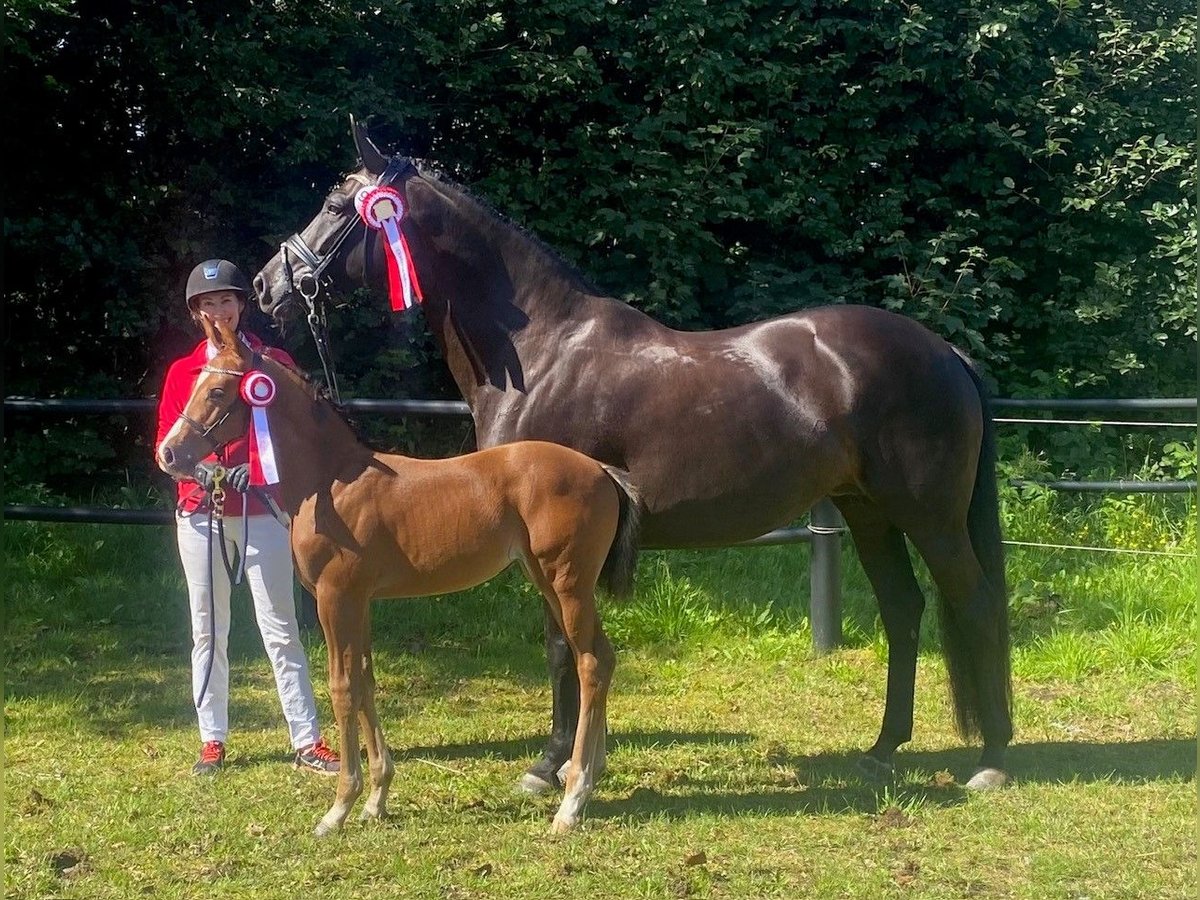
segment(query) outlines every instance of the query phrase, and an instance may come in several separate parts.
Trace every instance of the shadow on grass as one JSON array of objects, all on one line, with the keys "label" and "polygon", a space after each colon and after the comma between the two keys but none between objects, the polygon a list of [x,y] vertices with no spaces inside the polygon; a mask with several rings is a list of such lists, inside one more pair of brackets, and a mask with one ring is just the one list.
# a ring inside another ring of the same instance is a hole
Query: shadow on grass
[{"label": "shadow on grass", "polygon": [[[1017,784],[1113,781],[1142,782],[1191,780],[1196,776],[1197,744],[1188,740],[1156,739],[1118,743],[1068,742],[1044,742],[1012,745],[1008,755],[1008,772]],[[453,760],[480,758],[523,759],[541,751],[543,739],[531,737],[523,739],[449,744],[393,749],[394,759],[425,758]],[[754,741],[756,736],[742,732],[653,732],[611,733],[608,744],[610,754],[628,750],[643,750],[680,745],[724,745]],[[898,779],[903,780],[905,772],[961,772],[967,778],[976,765],[977,748],[967,747],[933,751],[899,751],[895,758]],[[809,756],[774,755],[771,764],[797,769],[810,780],[859,778],[858,762],[863,753],[855,750]]]},{"label": "shadow on grass", "polygon": [[[523,739],[449,744],[390,749],[397,764],[406,759],[431,759],[454,760],[485,758],[496,758],[515,761],[527,759],[541,752],[545,743],[545,737],[531,737]],[[630,749],[644,750],[681,744],[708,745],[744,743],[754,740],[754,736],[743,732],[623,732],[619,735],[610,735],[608,744],[609,752]]]},{"label": "shadow on grass", "polygon": [[[843,752],[772,759],[794,770],[797,778],[779,784],[765,774],[760,784],[747,777],[744,790],[731,789],[728,771],[715,771],[710,776],[665,777],[662,787],[639,784],[624,791],[602,781],[588,808],[588,818],[628,822],[719,815],[783,815],[876,814],[898,805],[905,810],[924,807],[948,808],[966,803],[970,793],[959,782],[933,776],[944,771],[970,773],[975,755],[970,747],[952,750],[908,752],[897,757],[897,780],[889,785],[863,777],[858,767],[859,752]],[[1064,784],[1112,781],[1132,784],[1191,780],[1195,774],[1195,744],[1184,740],[1154,740],[1117,744],[1050,742],[1013,746],[1010,769],[1017,789],[1023,784]],[[492,758],[523,760],[540,749],[540,742],[529,739],[417,747],[393,751],[397,765],[431,759],[452,760]],[[751,734],[710,732],[635,732],[614,736],[614,749],[645,749],[679,744],[710,745],[753,740]],[[516,816],[524,801],[514,797],[494,797],[485,805],[492,814],[509,809]],[[906,817],[879,816],[879,827],[901,827]]]},{"label": "shadow on grass", "polygon": [[[948,807],[965,803],[970,793],[958,782],[946,782],[930,776],[946,771],[969,774],[975,762],[972,748],[941,751],[920,751],[897,754],[897,780],[890,785],[865,779],[858,768],[859,752],[845,752],[776,760],[798,772],[799,784],[745,791],[728,791],[726,780],[688,781],[683,792],[637,786],[626,798],[605,800],[603,788],[589,805],[589,817],[636,820],[661,817],[682,818],[713,814],[819,814],[853,812],[873,814],[894,803]],[[1065,784],[1113,781],[1134,784],[1193,781],[1196,773],[1196,743],[1184,740],[1151,740],[1126,743],[1048,742],[1013,746],[1010,752],[1009,769],[1017,789],[1023,784]]]}]

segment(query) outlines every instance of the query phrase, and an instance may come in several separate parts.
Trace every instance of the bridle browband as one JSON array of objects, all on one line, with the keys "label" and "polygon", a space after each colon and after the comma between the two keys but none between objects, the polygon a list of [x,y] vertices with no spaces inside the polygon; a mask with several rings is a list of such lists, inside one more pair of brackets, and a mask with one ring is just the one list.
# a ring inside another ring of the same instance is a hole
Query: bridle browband
[{"label": "bridle browband", "polygon": [[[280,301],[280,307],[293,301],[295,294],[299,294],[308,310],[307,320],[323,367],[327,384],[335,401],[341,403],[326,337],[327,327],[323,310],[317,303],[325,271],[339,255],[349,237],[362,222],[358,214],[351,214],[340,227],[328,249],[323,255],[313,250],[299,233],[294,233],[280,244],[280,257],[288,293]],[[373,182],[374,186],[390,185],[416,167],[409,158],[391,158],[381,175]],[[295,276],[292,264],[293,256],[309,270],[299,277]],[[364,227],[364,248],[369,236]],[[373,184],[364,180],[364,186]]]}]

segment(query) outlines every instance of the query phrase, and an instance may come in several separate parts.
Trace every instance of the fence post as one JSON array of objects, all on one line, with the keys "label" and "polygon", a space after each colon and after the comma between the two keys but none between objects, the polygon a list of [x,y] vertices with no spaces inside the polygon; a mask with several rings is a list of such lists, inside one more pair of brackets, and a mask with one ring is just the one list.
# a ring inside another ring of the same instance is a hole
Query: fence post
[{"label": "fence post", "polygon": [[810,576],[810,617],[815,651],[821,655],[840,647],[842,635],[841,606],[841,535],[846,526],[840,513],[828,498],[824,498],[811,508],[809,529],[812,533],[812,546]]}]

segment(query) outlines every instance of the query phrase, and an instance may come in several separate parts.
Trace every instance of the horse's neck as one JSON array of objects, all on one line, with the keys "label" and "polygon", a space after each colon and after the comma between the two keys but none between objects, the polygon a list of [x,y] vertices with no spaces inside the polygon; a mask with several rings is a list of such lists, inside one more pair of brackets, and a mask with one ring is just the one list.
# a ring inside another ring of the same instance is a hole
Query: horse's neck
[{"label": "horse's neck", "polygon": [[654,322],[621,302],[591,293],[573,272],[529,235],[485,210],[474,198],[444,184],[426,184],[415,219],[427,214],[439,221],[441,233],[466,244],[426,256],[439,267],[431,280],[435,288],[426,299],[426,316],[461,394],[474,408],[476,392],[514,388],[525,392],[530,377],[586,324],[600,332],[628,333],[631,319],[644,320],[645,327],[657,327]]}]

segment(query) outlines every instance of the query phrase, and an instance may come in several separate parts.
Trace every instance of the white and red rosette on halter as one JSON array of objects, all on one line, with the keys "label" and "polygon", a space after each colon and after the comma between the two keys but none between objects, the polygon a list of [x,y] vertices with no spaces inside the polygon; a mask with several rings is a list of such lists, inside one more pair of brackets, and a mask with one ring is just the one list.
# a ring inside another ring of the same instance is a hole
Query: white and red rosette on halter
[{"label": "white and red rosette on halter", "polygon": [[404,202],[400,192],[390,185],[366,186],[355,195],[355,206],[360,216],[369,228],[381,231],[386,240],[388,252],[389,297],[393,311],[405,310],[415,306],[416,300],[423,301],[423,296],[407,243],[399,227],[405,212]]},{"label": "white and red rosette on halter", "polygon": [[259,370],[253,370],[244,374],[239,388],[241,397],[251,407],[252,423],[249,444],[250,484],[255,485],[273,485],[280,481],[267,417],[266,408],[276,397],[276,385],[269,375]]}]

